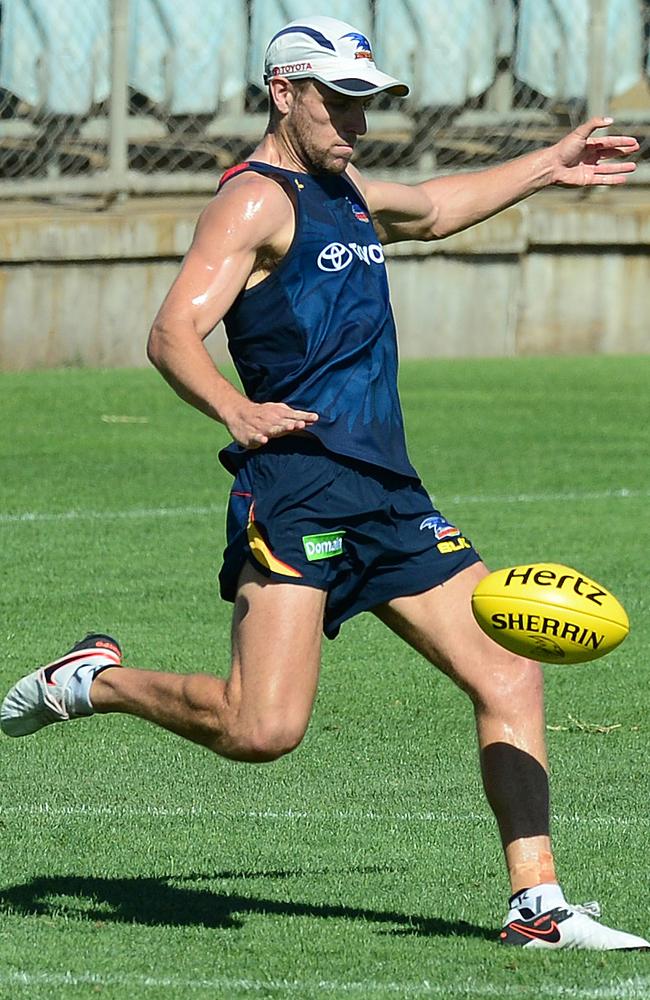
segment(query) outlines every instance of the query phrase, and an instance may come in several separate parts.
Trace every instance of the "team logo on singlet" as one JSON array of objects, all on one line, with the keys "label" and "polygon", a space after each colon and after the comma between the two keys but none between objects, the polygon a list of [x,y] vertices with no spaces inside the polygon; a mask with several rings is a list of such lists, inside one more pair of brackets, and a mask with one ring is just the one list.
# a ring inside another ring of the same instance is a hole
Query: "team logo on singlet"
[{"label": "team logo on singlet", "polygon": [[456,537],[461,534],[460,530],[456,527],[452,525],[441,515],[430,515],[421,522],[419,530],[421,531],[426,529],[433,530],[436,540],[442,540],[447,538]]},{"label": "team logo on singlet", "polygon": [[357,220],[365,223],[369,223],[369,218],[365,210],[359,205],[355,203],[351,203],[352,211],[354,215]]}]

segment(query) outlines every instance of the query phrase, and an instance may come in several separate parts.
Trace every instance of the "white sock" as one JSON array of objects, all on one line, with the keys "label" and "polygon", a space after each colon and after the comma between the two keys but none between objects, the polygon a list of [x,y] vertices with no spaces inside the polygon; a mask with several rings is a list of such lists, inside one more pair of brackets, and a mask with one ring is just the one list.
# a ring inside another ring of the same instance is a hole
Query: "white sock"
[{"label": "white sock", "polygon": [[106,664],[98,665],[91,663],[81,664],[70,679],[68,683],[65,699],[68,711],[72,710],[73,716],[91,716],[95,711],[90,698],[90,688],[95,678],[104,670],[114,664]]},{"label": "white sock", "polygon": [[506,922],[517,918],[529,916],[521,913],[521,909],[530,910],[532,915],[543,913],[558,906],[566,905],[566,901],[561,887],[555,883],[544,883],[528,888],[512,896],[509,902],[509,912]]}]

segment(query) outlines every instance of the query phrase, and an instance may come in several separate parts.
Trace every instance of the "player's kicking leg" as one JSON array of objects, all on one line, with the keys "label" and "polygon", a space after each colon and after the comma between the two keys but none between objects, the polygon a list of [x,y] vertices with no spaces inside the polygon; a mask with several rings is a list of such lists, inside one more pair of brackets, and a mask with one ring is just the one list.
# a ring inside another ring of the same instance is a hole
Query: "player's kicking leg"
[{"label": "player's kicking leg", "polygon": [[297,746],[307,728],[318,681],[325,592],[318,589],[269,581],[247,564],[242,573],[233,617],[232,668],[227,681],[206,673],[183,675],[122,667],[120,646],[109,636],[92,635],[80,642],[67,654],[23,678],[10,690],[0,710],[1,729],[10,736],[25,736],[49,724],[100,713],[116,711],[134,715],[161,726],[229,758],[250,761],[273,760]]},{"label": "player's kicking leg", "polygon": [[471,592],[488,570],[479,562],[426,593],[397,598],[374,610],[377,615],[392,629],[453,679],[473,699],[485,792],[499,826],[513,893],[501,936],[501,943],[532,948],[570,948],[609,950],[650,948],[650,943],[642,938],[603,926],[595,921],[596,903],[581,907],[569,906],[557,882],[549,832],[549,792],[546,759],[542,669],[539,664],[502,650],[480,630],[471,613]]}]

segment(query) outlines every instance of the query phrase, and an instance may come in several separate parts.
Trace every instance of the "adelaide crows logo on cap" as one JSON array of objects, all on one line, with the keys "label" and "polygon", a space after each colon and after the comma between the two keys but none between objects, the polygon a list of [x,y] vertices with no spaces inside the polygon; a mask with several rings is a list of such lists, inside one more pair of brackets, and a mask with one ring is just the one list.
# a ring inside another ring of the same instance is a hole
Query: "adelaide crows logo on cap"
[{"label": "adelaide crows logo on cap", "polygon": [[357,43],[355,54],[354,52],[355,59],[361,59],[363,58],[373,60],[373,54],[369,40],[360,32],[350,32],[340,37],[343,39],[349,38]]}]

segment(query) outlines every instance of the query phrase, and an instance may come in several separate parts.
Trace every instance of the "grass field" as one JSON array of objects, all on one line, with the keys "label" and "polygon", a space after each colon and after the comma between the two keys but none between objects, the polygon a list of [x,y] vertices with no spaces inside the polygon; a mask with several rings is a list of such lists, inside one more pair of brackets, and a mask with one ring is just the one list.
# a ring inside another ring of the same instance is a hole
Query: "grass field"
[{"label": "grass field", "polygon": [[[52,728],[24,740],[1,739],[0,997],[236,998],[581,998],[599,1000],[650,997],[650,954],[534,953],[502,949],[495,942],[508,892],[495,825],[481,795],[471,716],[464,696],[368,615],[362,615],[325,647],[322,681],[312,725],[300,750],[284,761],[255,768],[226,762],[135,719],[112,715]],[[575,902],[599,898],[606,922],[643,935],[650,933],[649,872],[650,779],[648,544],[650,540],[649,358],[589,358],[404,364],[401,383],[413,462],[445,513],[462,526],[493,568],[531,559],[567,562],[608,585],[627,607],[633,631],[621,648],[595,664],[546,670],[556,853],[566,893]],[[86,630],[107,630],[120,638],[128,665],[226,672],[230,608],[219,602],[216,589],[228,478],[216,460],[226,432],[179,401],[154,372],[69,371],[0,376],[1,692],[28,669],[61,653]]]}]

